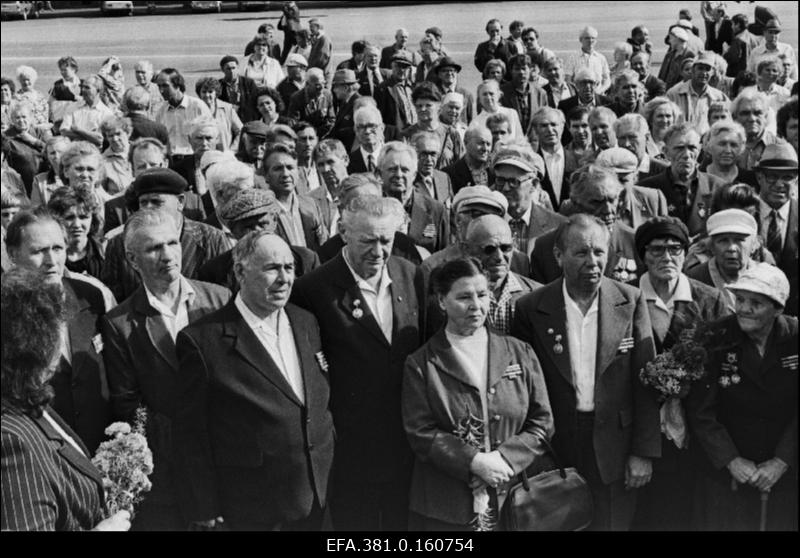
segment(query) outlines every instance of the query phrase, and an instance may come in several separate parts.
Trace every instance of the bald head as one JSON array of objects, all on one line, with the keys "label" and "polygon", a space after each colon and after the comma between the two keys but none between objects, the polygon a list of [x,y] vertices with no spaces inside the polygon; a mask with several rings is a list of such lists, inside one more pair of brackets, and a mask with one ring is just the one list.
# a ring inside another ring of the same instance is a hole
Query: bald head
[{"label": "bald head", "polygon": [[469,224],[466,234],[466,244],[469,255],[479,259],[485,268],[490,287],[496,290],[502,287],[510,271],[511,258],[513,254],[513,242],[511,230],[505,219],[495,215],[485,215],[475,219]]}]

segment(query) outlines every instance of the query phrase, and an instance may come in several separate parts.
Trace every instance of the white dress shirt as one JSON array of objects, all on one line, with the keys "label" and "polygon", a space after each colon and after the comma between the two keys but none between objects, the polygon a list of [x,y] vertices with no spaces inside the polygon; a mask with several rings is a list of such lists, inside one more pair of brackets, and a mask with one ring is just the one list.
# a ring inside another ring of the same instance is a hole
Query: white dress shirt
[{"label": "white dress shirt", "polygon": [[[773,208],[760,199],[759,201],[760,205],[761,229],[760,234],[765,248],[767,245],[767,236],[771,221]],[[788,226],[790,207],[791,201],[787,201],[777,210],[778,214],[778,223],[781,236],[781,246],[785,246]]]},{"label": "white dress shirt", "polygon": [[555,196],[556,200],[560,200],[564,175],[565,163],[565,156],[563,148],[558,144],[555,151],[551,153],[543,149],[541,151]]},{"label": "white dress shirt", "polygon": [[83,101],[76,103],[72,111],[67,111],[63,118],[61,129],[68,130],[76,123],[80,128],[93,132],[99,132],[101,123],[107,118],[114,116],[114,112],[101,101],[98,100],[94,106],[89,106]]},{"label": "white dress shirt", "polygon": [[299,202],[296,195],[292,193],[289,200],[289,204],[286,205],[280,201],[277,202],[279,208],[278,217],[286,235],[290,245],[306,247],[305,235],[299,210]]},{"label": "white dress shirt", "polygon": [[392,281],[389,276],[387,266],[383,267],[377,289],[373,288],[368,282],[358,275],[349,262],[346,250],[342,250],[345,263],[352,274],[363,297],[369,309],[375,318],[380,328],[388,342],[392,343],[393,317],[392,294],[390,287]]},{"label": "white dress shirt", "polygon": [[240,292],[236,297],[234,303],[247,325],[253,332],[289,384],[295,394],[301,402],[305,404],[304,391],[304,385],[299,356],[291,325],[284,309],[278,310],[277,323],[277,329],[273,329],[268,320],[259,318],[247,306],[242,299]]},{"label": "white dress shirt", "polygon": [[210,110],[204,102],[197,98],[185,94],[178,106],[174,107],[168,102],[163,103],[158,110],[154,120],[166,126],[169,136],[171,153],[175,155],[189,155],[194,152],[188,138],[190,123],[202,117],[214,120]]},{"label": "white dress shirt", "polygon": [[257,61],[251,56],[245,65],[243,75],[254,80],[257,86],[275,88],[286,77],[280,65],[279,61],[266,55],[261,61]]},{"label": "white dress shirt", "polygon": [[611,85],[610,67],[606,58],[600,51],[593,50],[588,54],[581,49],[578,54],[571,57],[569,62],[569,66],[566,70],[566,74],[573,79],[575,74],[578,69],[585,66],[593,71],[600,81],[597,87],[597,93],[603,94],[608,90]]},{"label": "white dress shirt", "polygon": [[148,302],[153,309],[158,311],[163,322],[173,341],[176,339],[178,332],[187,326],[189,322],[188,315],[188,308],[193,302],[196,294],[190,283],[184,277],[180,277],[179,302],[175,312],[160,301],[156,297],[146,286],[144,286],[145,292]]},{"label": "white dress shirt", "polygon": [[585,316],[567,291],[566,283],[562,280],[562,289],[565,302],[567,338],[574,388],[575,386],[577,410],[581,412],[589,412],[594,411],[594,394],[598,333],[598,305],[599,293],[595,298]]},{"label": "white dress shirt", "polygon": [[359,146],[367,172],[369,172],[369,157],[371,156],[373,160],[373,165],[377,170],[378,160],[378,156],[383,146],[381,144],[374,153],[370,153],[363,148],[363,146]]}]

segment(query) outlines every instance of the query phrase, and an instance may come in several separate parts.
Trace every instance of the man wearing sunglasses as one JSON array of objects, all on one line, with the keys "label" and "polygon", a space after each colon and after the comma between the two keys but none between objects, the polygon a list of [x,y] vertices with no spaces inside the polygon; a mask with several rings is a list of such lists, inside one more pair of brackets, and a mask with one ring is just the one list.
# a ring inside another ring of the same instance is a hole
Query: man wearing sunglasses
[{"label": "man wearing sunglasses", "polygon": [[512,271],[512,258],[515,251],[510,227],[504,219],[495,215],[485,215],[473,220],[467,228],[466,241],[467,254],[481,261],[489,283],[489,295],[490,301],[488,323],[497,330],[508,335],[516,301],[525,294],[543,285]]}]

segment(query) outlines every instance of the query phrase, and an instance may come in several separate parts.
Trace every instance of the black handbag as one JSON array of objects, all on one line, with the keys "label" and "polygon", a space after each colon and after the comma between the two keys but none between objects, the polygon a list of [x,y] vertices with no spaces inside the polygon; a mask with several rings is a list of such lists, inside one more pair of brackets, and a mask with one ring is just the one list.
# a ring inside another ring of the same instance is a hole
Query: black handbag
[{"label": "black handbag", "polygon": [[526,470],[518,475],[519,481],[510,488],[501,511],[501,525],[504,530],[511,531],[579,531],[589,527],[593,516],[593,503],[591,493],[585,479],[577,471],[574,467],[564,468],[549,442],[541,437],[541,441],[553,458],[556,468],[539,473],[529,478]]}]

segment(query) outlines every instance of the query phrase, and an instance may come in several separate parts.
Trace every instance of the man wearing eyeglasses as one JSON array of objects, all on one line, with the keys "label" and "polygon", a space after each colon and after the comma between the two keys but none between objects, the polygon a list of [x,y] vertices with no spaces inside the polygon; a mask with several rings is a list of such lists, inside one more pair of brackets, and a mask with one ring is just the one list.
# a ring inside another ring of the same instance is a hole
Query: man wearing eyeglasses
[{"label": "man wearing eyeglasses", "polygon": [[792,191],[797,191],[798,183],[798,158],[793,148],[787,143],[782,142],[766,146],[755,168],[756,177],[760,187],[759,229],[762,242],[773,255],[777,266],[786,273],[791,285],[790,295],[784,312],[789,315],[798,315],[798,200],[791,196]]},{"label": "man wearing eyeglasses", "polygon": [[467,253],[481,261],[489,283],[489,295],[490,301],[488,323],[497,330],[509,334],[515,303],[522,296],[543,285],[511,271],[514,248],[511,230],[504,218],[494,215],[485,215],[471,221],[467,229],[466,240]]},{"label": "man wearing eyeglasses", "polygon": [[416,150],[418,157],[417,175],[413,186],[421,193],[443,204],[449,209],[453,195],[451,180],[447,174],[435,168],[441,152],[441,141],[436,134],[429,132],[419,132],[411,138],[411,144]]},{"label": "man wearing eyeglasses", "polygon": [[378,158],[384,143],[384,125],[380,111],[374,106],[367,105],[355,111],[353,120],[356,140],[359,146],[351,152],[347,170],[349,174],[368,172],[376,172]]},{"label": "man wearing eyeglasses", "polygon": [[495,157],[493,169],[495,177],[494,188],[505,196],[508,201],[508,218],[515,248],[528,255],[533,247],[533,239],[550,230],[555,229],[565,218],[545,208],[543,204],[547,194],[540,186],[541,177],[545,175],[545,165],[541,157],[535,154],[529,144],[525,143],[505,144],[499,149]]}]

